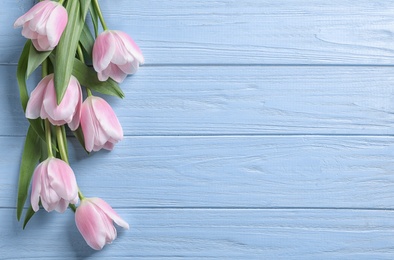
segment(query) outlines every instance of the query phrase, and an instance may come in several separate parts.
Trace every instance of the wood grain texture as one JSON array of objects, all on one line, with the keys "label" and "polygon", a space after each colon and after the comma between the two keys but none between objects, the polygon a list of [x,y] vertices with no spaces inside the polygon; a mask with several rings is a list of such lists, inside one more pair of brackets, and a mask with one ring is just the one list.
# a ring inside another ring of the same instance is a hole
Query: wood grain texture
[{"label": "wood grain texture", "polygon": [[[393,21],[394,4],[390,1],[377,1],[361,0],[356,2],[339,0],[326,1],[290,0],[271,1],[267,0],[251,0],[237,1],[233,0],[207,1],[192,0],[184,1],[175,0],[163,1],[158,0],[142,1],[117,0],[115,6],[111,0],[101,0],[102,8],[110,28],[126,31],[141,45],[147,64],[213,64],[376,64],[394,64],[394,58],[392,42],[393,34]],[[0,50],[3,54],[0,58],[0,63],[15,63],[24,40],[20,35],[18,30],[13,30],[12,25],[16,18],[33,5],[31,0],[8,1],[3,1],[0,22],[3,26],[0,30]]]},{"label": "wood grain texture", "polygon": [[[115,207],[199,207],[206,208],[216,207],[223,208],[263,207],[338,208],[394,208],[394,166],[391,162],[394,152],[394,139],[390,137],[360,137],[300,136],[291,137],[279,136],[253,137],[231,136],[233,137],[127,137],[111,153],[101,152],[88,157],[75,142],[69,147],[72,151],[71,164],[77,176],[78,182],[85,195],[102,197]],[[0,176],[12,176],[1,181],[0,192],[1,201],[0,207],[13,207],[15,203],[16,185],[18,168],[17,159],[24,139],[19,137],[8,138],[0,138],[1,146],[10,148],[1,152],[0,156],[3,167],[0,171]]]},{"label": "wood grain texture", "polygon": [[[189,135],[290,134],[383,135],[394,134],[394,89],[392,68],[366,67],[286,67],[223,67],[219,66],[207,67],[184,66],[184,67],[144,67],[135,75],[127,79],[121,86],[126,95],[126,99],[107,98],[117,113],[126,135]],[[0,110],[7,112],[0,114],[0,135],[24,135],[28,126],[21,109],[16,83],[14,66],[0,66],[0,75],[5,81],[4,87],[0,89],[0,96],[7,97],[0,104]],[[39,79],[35,77],[29,81],[31,90]]]},{"label": "wood grain texture", "polygon": [[20,224],[16,223],[13,209],[0,209],[0,218],[9,224],[1,226],[0,239],[2,243],[0,253],[3,259],[14,259],[29,258],[33,255],[35,259],[141,259],[263,259],[392,259],[394,238],[394,211],[342,210],[261,210],[175,209],[117,209],[118,213],[132,225],[129,231],[119,231],[119,237],[112,245],[108,245],[103,251],[96,252],[87,247],[74,224],[73,214],[69,211],[62,215],[54,213],[50,214],[42,212],[33,217],[32,221],[25,231],[21,230]]}]

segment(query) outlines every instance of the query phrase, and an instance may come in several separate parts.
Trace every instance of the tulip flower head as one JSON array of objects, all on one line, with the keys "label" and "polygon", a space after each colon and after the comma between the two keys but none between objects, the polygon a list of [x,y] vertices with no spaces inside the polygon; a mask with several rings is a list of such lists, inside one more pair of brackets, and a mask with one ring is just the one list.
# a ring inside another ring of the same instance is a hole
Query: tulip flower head
[{"label": "tulip flower head", "polygon": [[74,131],[78,128],[80,121],[80,114],[82,102],[82,94],[81,87],[77,79],[72,75],[63,99],[59,105],[57,103],[56,93],[54,83],[54,74],[50,74],[42,79],[37,86],[32,92],[26,108],[26,118],[33,119],[40,117],[43,119],[48,119],[54,125],[61,125],[68,124],[71,130]]},{"label": "tulip flower head", "polygon": [[47,1],[42,1],[33,6],[29,11],[17,19],[14,24],[15,28],[23,26],[22,35],[27,38],[32,40],[34,47],[39,51],[49,51],[54,49],[57,45],[68,21],[68,17],[66,9],[60,4],[56,2],[45,0]]},{"label": "tulip flower head", "polygon": [[93,52],[93,65],[98,74],[99,81],[106,81],[109,77],[119,83],[123,82],[128,74],[134,74],[138,69],[140,64],[144,63],[144,58],[141,51],[137,45],[132,39],[132,38],[125,33],[120,31],[110,30],[106,30],[99,35],[94,43]]},{"label": "tulip flower head", "polygon": [[31,198],[31,204],[34,211],[38,211],[40,198],[41,198],[41,203],[45,210],[49,212],[55,210],[62,213],[67,209],[69,203],[76,204],[78,201],[78,189],[74,172],[68,164],[61,160],[56,158],[50,157],[38,165],[33,174]]},{"label": "tulip flower head", "polygon": [[117,234],[116,228],[114,226],[113,222],[126,229],[129,229],[129,225],[116,213],[110,205],[100,198],[91,198],[87,199],[83,199],[80,204],[75,213],[75,221],[78,229],[89,246],[96,250],[102,249],[106,244],[110,244],[116,238]]},{"label": "tulip flower head", "polygon": [[82,105],[81,112],[81,125],[84,137],[85,147],[88,152],[97,151],[103,148],[109,150],[113,150],[114,144],[123,139],[123,130],[111,106],[102,98],[94,96],[88,96]]}]

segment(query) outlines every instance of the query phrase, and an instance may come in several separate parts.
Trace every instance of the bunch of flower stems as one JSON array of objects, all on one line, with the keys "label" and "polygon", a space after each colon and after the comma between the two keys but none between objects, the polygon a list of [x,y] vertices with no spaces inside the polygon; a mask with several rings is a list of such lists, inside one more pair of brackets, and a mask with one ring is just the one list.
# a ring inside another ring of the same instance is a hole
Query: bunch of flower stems
[{"label": "bunch of flower stems", "polygon": [[[17,75],[21,102],[25,115],[29,122],[19,175],[17,210],[17,217],[19,221],[30,191],[30,206],[25,214],[24,228],[35,212],[42,208],[48,212],[55,211],[62,213],[69,208],[75,212],[75,224],[88,245],[97,250],[101,249],[116,238],[116,229],[113,223],[128,229],[128,223],[120,217],[108,203],[97,197],[86,198],[78,187],[75,174],[70,165],[67,144],[68,132],[72,132],[79,141],[88,154],[103,149],[112,150],[117,142],[121,141],[123,137],[122,127],[113,109],[102,97],[95,96],[94,92],[123,98],[124,94],[118,85],[130,74],[135,73],[144,61],[143,55],[133,39],[124,32],[107,28],[98,0],[65,0],[55,1],[45,0],[39,2],[15,21],[14,27],[22,27],[22,34],[27,40],[18,62]],[[41,64],[42,78],[30,94],[26,82],[28,78]],[[92,26],[85,20],[90,17]],[[87,64],[93,63],[93,69]]]}]

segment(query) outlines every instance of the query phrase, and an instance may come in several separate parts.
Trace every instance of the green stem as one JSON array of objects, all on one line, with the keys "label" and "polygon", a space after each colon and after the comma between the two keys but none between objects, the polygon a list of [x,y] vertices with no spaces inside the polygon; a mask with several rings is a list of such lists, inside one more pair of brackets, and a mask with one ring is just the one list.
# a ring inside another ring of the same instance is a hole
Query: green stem
[{"label": "green stem", "polygon": [[75,205],[70,203],[69,206],[74,213],[75,213],[77,208],[76,207]]},{"label": "green stem", "polygon": [[45,122],[45,132],[47,147],[48,153],[48,157],[53,157],[52,145],[51,134],[51,125],[48,119],[46,119]]},{"label": "green stem", "polygon": [[59,0],[58,3],[62,5],[63,5],[64,0]]},{"label": "green stem", "polygon": [[80,44],[78,44],[77,49],[78,56],[80,60],[84,63],[85,63],[83,54],[82,49]]},{"label": "green stem", "polygon": [[63,126],[56,126],[56,133],[58,144],[60,155],[63,161],[64,161],[68,164],[69,164],[68,155],[65,146],[65,141],[63,137],[62,127],[65,127]]},{"label": "green stem", "polygon": [[42,63],[42,78],[43,78],[48,75],[48,61],[45,59]]},{"label": "green stem", "polygon": [[85,197],[81,191],[82,190],[78,189],[78,195],[80,200],[86,199],[85,198]]},{"label": "green stem", "polygon": [[95,8],[97,12],[101,23],[104,30],[108,30],[107,26],[104,20],[104,18],[101,11],[98,1],[99,0],[93,0],[93,3]]}]

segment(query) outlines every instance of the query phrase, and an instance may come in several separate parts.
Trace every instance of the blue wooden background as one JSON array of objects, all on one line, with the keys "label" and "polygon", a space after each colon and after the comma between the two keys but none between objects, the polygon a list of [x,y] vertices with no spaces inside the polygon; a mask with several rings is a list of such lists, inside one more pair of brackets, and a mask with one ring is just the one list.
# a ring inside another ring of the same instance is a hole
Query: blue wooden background
[{"label": "blue wooden background", "polygon": [[140,46],[147,61],[137,74],[127,79],[122,86],[126,94],[125,100],[108,98],[124,127],[125,139],[111,152],[100,152],[87,157],[75,141],[71,140],[71,162],[82,190],[88,196],[98,196],[108,201],[131,225],[130,231],[120,231],[117,241],[98,252],[90,249],[83,240],[74,224],[73,213],[69,210],[64,214],[39,212],[24,231],[16,219],[16,194],[19,165],[27,124],[21,109],[15,76],[17,60],[24,42],[19,30],[12,29],[14,20],[32,6],[33,0],[3,0],[0,9],[0,148],[0,259],[34,258],[39,259],[126,259],[130,258],[163,259],[171,258],[250,259],[394,259],[394,1],[300,0],[165,0],[132,1],[128,0],[101,0],[102,8],[110,28],[122,30],[130,34]]}]

